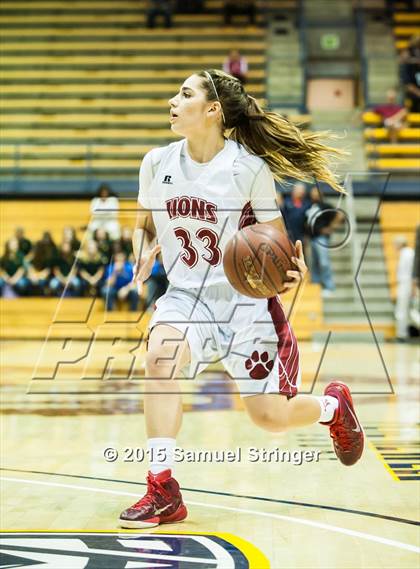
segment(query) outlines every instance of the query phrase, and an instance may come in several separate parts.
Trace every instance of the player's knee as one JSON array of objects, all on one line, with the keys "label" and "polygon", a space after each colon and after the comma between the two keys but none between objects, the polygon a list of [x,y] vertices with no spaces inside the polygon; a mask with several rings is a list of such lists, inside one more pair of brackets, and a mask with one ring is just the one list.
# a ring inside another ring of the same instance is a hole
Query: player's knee
[{"label": "player's knee", "polygon": [[172,379],[174,375],[174,363],[170,361],[165,361],[162,357],[162,352],[152,350],[147,353],[146,358],[145,364],[146,370],[146,374],[148,378],[156,380],[165,380]]}]

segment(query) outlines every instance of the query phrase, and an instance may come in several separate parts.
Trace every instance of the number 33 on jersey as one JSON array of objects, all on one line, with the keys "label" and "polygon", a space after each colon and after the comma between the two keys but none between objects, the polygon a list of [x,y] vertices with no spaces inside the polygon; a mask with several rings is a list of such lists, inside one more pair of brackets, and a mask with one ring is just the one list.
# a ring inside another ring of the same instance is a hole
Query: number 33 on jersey
[{"label": "number 33 on jersey", "polygon": [[252,207],[258,221],[268,221],[280,215],[276,205],[274,183],[271,173],[261,158],[251,155],[239,144],[230,140],[225,140],[225,147],[206,165],[194,180],[188,180],[182,167],[182,156],[185,151],[185,139],[165,147],[156,149],[147,155],[140,174],[139,202],[146,208],[151,210],[159,242],[162,248],[163,263],[171,285],[183,288],[198,288],[203,285],[228,283],[222,266],[222,253],[227,242],[239,228],[244,210]]}]

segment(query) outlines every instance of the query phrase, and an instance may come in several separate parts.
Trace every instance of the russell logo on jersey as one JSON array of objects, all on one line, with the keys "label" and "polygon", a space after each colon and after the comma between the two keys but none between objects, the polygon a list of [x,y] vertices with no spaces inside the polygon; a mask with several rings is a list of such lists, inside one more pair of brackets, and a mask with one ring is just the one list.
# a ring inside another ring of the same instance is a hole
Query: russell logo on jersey
[{"label": "russell logo on jersey", "polygon": [[165,184],[173,184],[173,182],[171,180],[172,176],[170,175],[165,175],[163,180],[162,183]]}]

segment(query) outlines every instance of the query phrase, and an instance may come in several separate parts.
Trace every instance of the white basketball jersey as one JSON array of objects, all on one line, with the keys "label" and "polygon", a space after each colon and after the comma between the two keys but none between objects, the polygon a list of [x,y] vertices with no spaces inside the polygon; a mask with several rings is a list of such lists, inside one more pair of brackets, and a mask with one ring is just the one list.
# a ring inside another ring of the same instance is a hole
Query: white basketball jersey
[{"label": "white basketball jersey", "polygon": [[[146,196],[140,191],[140,200],[146,207],[151,208],[159,245],[161,245],[163,262],[169,280],[172,285],[183,288],[194,288],[228,282],[223,269],[222,257],[226,244],[238,229],[245,213],[251,213],[251,193],[256,171],[260,170],[264,164],[261,158],[247,154],[242,145],[227,139],[224,149],[216,155],[195,181],[187,180],[181,166],[181,153],[185,139],[171,144],[163,150],[162,156]],[[234,178],[234,163],[240,153],[247,155],[250,182],[248,191],[240,190]],[[280,215],[274,201],[275,210],[273,213],[274,183],[267,191],[268,218],[272,219]],[[258,221],[262,217],[256,213]]]}]

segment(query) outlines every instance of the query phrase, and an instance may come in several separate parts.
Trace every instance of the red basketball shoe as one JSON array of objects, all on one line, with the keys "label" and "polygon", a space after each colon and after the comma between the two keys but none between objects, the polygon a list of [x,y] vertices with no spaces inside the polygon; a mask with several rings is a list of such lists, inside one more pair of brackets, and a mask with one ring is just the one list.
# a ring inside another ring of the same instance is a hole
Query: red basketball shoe
[{"label": "red basketball shoe", "polygon": [[355,413],[352,399],[349,388],[343,383],[335,381],[330,383],[325,389],[324,394],[334,397],[338,400],[339,404],[331,421],[323,424],[329,426],[335,452],[340,461],[345,465],[350,466],[356,463],[360,458],[362,454],[364,445],[364,433]]},{"label": "red basketball shoe", "polygon": [[119,519],[120,526],[124,528],[147,528],[156,526],[165,523],[173,523],[183,521],[187,516],[187,509],[183,502],[178,482],[171,475],[171,470],[168,469],[154,476],[150,471],[147,477],[147,491],[144,497],[127,509],[123,511]]}]

